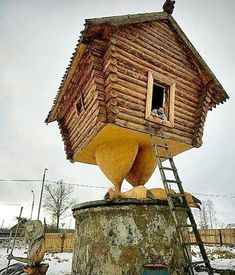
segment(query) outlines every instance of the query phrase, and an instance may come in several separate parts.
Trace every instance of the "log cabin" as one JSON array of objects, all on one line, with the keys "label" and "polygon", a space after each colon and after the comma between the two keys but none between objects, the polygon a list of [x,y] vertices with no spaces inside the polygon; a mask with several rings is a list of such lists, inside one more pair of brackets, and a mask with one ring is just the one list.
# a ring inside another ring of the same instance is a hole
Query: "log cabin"
[{"label": "log cabin", "polygon": [[[148,127],[149,123],[156,128],[161,126],[167,138],[172,154],[176,155],[194,147],[200,147],[202,143],[203,131],[207,113],[221,103],[225,102],[229,97],[222,86],[171,15],[165,12],[107,17],[103,18],[87,19],[69,66],[66,71],[53,105],[45,123],[57,121],[60,128],[67,157],[72,162],[76,161],[91,164],[98,165],[109,179],[117,186],[120,191],[122,181],[126,179],[134,186],[144,185],[154,171],[157,162],[151,144]],[[167,119],[163,121],[158,117],[152,115],[152,110],[163,107]]]}]

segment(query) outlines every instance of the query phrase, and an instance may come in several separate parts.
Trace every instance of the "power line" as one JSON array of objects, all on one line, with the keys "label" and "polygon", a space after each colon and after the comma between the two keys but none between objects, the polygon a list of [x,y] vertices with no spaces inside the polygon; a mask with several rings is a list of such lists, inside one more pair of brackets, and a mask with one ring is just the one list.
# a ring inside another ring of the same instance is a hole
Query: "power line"
[{"label": "power line", "polygon": [[41,182],[41,180],[27,179],[0,179],[0,182]]},{"label": "power line", "polygon": [[[66,182],[62,182],[65,184],[80,187],[90,188],[105,189],[111,188],[113,186],[102,186],[83,184],[74,183]],[[235,198],[235,194],[210,194],[196,193],[192,193],[193,195],[206,196],[210,197],[227,198]],[[31,179],[0,179],[0,182],[41,182],[41,180]],[[45,180],[45,182],[50,183],[57,183],[60,181],[50,180]]]}]

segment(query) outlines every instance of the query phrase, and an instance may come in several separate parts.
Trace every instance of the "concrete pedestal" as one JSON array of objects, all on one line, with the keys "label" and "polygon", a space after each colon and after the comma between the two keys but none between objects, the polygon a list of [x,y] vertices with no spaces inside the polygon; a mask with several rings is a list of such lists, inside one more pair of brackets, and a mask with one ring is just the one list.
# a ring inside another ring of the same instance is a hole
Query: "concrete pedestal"
[{"label": "concrete pedestal", "polygon": [[[183,274],[182,269],[184,262],[181,246],[177,243],[175,226],[171,217],[169,209],[167,205],[162,205],[162,202],[154,201],[141,202],[134,200],[125,200],[108,203],[97,201],[76,205],[73,209],[73,214],[76,221],[76,234],[72,268],[74,275],[111,275],[109,274],[118,275],[137,275],[141,274],[144,270],[143,266],[147,264],[155,264],[159,263],[167,265],[169,270],[170,274]],[[186,223],[186,218],[185,213],[178,212],[182,223]]]}]

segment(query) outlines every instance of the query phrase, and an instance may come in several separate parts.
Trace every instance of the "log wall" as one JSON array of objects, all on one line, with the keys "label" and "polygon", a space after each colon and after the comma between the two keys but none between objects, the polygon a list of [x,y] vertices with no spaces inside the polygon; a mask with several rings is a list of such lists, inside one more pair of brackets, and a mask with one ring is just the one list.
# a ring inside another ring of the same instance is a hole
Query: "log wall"
[{"label": "log wall", "polygon": [[[99,40],[95,40],[90,44],[79,65],[74,76],[71,84],[67,93],[67,97],[65,98],[61,114],[62,119],[59,120],[59,124],[64,142],[67,158],[73,161],[76,154],[82,150],[94,137],[103,127],[106,120],[105,95],[104,90],[103,67],[102,60],[105,43]],[[77,112],[76,103],[80,104],[80,110]]]},{"label": "log wall", "polygon": [[195,122],[198,130],[200,122],[196,120],[199,101],[203,88],[203,84],[197,68],[190,59],[187,53],[183,48],[173,31],[165,22],[154,22],[125,26],[121,27],[113,33],[108,50],[104,57],[104,63],[106,98],[109,105],[107,108],[107,117],[109,122],[112,122],[124,127],[133,129],[147,133],[147,122],[145,119],[146,95],[147,91],[147,77],[148,71],[156,72],[164,77],[166,76],[176,81],[175,110],[174,129],[166,128],[169,138],[189,144],[192,144],[193,137],[197,139]]}]

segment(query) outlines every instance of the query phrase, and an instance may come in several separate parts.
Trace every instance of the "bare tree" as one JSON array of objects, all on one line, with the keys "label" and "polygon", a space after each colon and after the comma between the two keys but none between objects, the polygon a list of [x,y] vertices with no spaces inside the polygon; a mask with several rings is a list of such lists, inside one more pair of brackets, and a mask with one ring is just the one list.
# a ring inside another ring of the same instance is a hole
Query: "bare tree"
[{"label": "bare tree", "polygon": [[199,225],[201,229],[207,229],[209,228],[208,223],[208,214],[206,205],[205,201],[202,202],[201,211],[199,213]]},{"label": "bare tree", "polygon": [[213,201],[209,200],[208,201],[207,199],[206,204],[208,215],[209,224],[211,229],[213,229],[217,222],[216,217],[216,212],[215,210]]},{"label": "bare tree", "polygon": [[55,220],[56,224],[56,228],[59,229],[59,225],[60,219],[64,217],[73,204],[75,203],[71,196],[73,190],[72,186],[70,186],[66,184],[61,180],[60,181],[54,184],[46,184],[45,187],[45,191],[43,201],[43,206],[51,216],[53,220]]},{"label": "bare tree", "polygon": [[198,223],[201,229],[212,229],[217,226],[218,222],[216,216],[216,212],[215,210],[213,201],[209,200],[207,200],[202,202],[201,211],[199,211],[199,214]]}]

